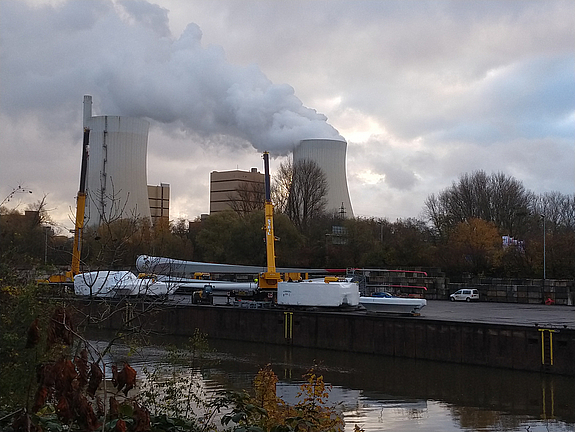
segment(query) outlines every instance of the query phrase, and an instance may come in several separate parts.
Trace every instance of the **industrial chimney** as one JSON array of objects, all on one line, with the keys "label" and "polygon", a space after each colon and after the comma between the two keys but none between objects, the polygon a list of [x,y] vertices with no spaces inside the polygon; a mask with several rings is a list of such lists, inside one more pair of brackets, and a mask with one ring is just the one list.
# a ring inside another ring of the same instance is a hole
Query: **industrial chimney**
[{"label": "industrial chimney", "polygon": [[331,139],[305,139],[294,149],[293,156],[293,161],[294,165],[299,161],[307,159],[313,161],[322,169],[326,176],[329,188],[328,192],[326,212],[341,214],[351,219],[354,216],[348,189],[346,171],[346,151],[347,145],[346,141]]},{"label": "industrial chimney", "polygon": [[115,116],[92,116],[92,96],[85,95],[84,100],[83,119],[84,127],[90,129],[90,143],[87,192],[86,225],[97,226],[105,222],[111,221],[122,218],[145,218],[150,219],[150,210],[147,186],[147,144],[149,124],[146,120],[134,118]]}]

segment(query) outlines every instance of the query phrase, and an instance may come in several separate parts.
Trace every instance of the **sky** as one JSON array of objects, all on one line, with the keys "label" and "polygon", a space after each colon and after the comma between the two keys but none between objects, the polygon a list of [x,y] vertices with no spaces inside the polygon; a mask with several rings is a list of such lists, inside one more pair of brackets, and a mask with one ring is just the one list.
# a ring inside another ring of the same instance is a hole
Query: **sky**
[{"label": "sky", "polygon": [[[536,194],[554,191],[572,195],[575,191],[575,1],[475,1],[299,0],[277,1],[245,0],[51,0],[0,0],[0,198],[8,208],[22,210],[45,197],[52,220],[63,230],[72,229],[81,160],[83,95],[93,96],[93,114],[139,117],[149,120],[147,184],[171,184],[171,219],[191,219],[209,211],[209,172],[263,167],[261,152],[270,151],[272,175],[300,139],[343,137],[347,142],[347,176],[354,215],[394,220],[422,216],[426,198],[451,186],[462,174],[480,170],[512,176]],[[15,188],[33,192],[17,193],[8,201],[4,200]]]}]

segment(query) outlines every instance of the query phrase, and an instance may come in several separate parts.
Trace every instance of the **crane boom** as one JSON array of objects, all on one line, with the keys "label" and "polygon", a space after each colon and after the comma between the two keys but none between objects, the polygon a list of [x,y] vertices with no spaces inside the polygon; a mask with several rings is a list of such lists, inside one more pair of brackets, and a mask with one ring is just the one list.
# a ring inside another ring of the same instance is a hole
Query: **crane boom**
[{"label": "crane boom", "polygon": [[42,282],[54,283],[58,284],[73,281],[75,275],[80,274],[81,241],[84,223],[86,196],[86,180],[88,167],[89,149],[89,142],[90,128],[84,128],[82,152],[82,157],[80,177],[80,184],[77,197],[74,236],[72,254],[72,261],[70,270],[62,274],[51,275],[47,280]]},{"label": "crane boom", "polygon": [[84,128],[83,147],[79,189],[77,199],[76,219],[75,223],[74,240],[72,255],[72,260],[71,269],[68,276],[72,279],[76,275],[80,273],[81,240],[82,236],[84,222],[86,195],[86,178],[88,165],[89,149],[89,142],[90,128]]},{"label": "crane boom", "polygon": [[268,151],[263,153],[265,176],[265,220],[266,242],[267,269],[265,273],[260,274],[259,283],[259,288],[266,289],[277,289],[278,282],[281,281],[281,275],[276,272],[275,257],[275,239],[273,221],[273,214],[274,208],[271,199],[271,193],[269,169],[269,155]]}]

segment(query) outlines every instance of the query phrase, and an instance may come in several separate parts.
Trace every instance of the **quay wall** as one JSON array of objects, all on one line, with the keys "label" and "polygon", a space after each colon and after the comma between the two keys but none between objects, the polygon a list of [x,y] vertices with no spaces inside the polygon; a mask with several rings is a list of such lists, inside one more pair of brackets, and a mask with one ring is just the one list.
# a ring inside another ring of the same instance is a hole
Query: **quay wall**
[{"label": "quay wall", "polygon": [[[97,325],[108,330],[124,330],[134,328],[178,336],[192,336],[197,328],[211,338],[324,349],[446,362],[529,371],[542,371],[548,373],[575,376],[575,330],[562,328],[544,328],[494,324],[430,320],[422,317],[396,316],[377,314],[291,310],[200,305],[176,306],[165,305],[143,313],[149,307],[146,303],[120,302],[114,305],[96,301],[78,301],[80,315],[96,317],[108,316]],[[105,310],[114,313],[103,314]]]}]

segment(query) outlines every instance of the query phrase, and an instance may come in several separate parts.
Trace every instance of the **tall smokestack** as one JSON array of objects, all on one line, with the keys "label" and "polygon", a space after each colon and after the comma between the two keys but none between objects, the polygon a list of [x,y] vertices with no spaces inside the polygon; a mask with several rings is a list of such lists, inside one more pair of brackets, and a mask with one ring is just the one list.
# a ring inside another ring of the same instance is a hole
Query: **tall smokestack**
[{"label": "tall smokestack", "polygon": [[294,149],[293,156],[293,160],[294,166],[298,161],[307,160],[313,160],[322,170],[325,173],[329,189],[328,190],[326,211],[330,213],[335,212],[339,214],[343,213],[346,217],[350,218],[354,217],[353,211],[349,194],[346,173],[346,152],[347,144],[345,140],[331,139],[305,139]]},{"label": "tall smokestack", "polygon": [[88,127],[88,123],[92,117],[92,96],[88,95],[84,95],[83,110],[83,126],[84,128]]}]

